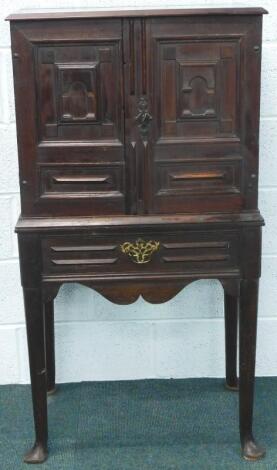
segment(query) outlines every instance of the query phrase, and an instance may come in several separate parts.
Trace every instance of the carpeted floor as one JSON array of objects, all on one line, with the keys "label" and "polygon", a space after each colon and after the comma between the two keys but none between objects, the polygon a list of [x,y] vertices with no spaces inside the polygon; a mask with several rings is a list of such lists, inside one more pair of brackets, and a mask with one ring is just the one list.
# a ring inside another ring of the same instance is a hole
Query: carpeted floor
[{"label": "carpeted floor", "polygon": [[[238,393],[225,391],[221,379],[154,380],[68,384],[60,385],[57,394],[49,398],[49,457],[46,463],[28,468],[44,470],[165,470],[268,469],[277,469],[277,378],[257,378],[256,383],[256,401],[254,426],[256,438],[267,447],[267,454],[264,460],[255,463],[243,461],[240,456],[238,425]],[[27,465],[22,463],[22,455],[32,445],[33,428],[31,405],[30,386],[0,386],[0,470],[13,470],[28,469]]]}]

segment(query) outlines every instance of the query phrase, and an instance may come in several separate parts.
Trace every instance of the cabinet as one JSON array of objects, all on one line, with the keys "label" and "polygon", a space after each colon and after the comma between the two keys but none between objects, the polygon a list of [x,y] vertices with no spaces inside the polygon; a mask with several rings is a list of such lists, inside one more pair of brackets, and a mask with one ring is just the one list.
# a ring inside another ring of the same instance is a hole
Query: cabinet
[{"label": "cabinet", "polygon": [[232,389],[238,389],[236,362],[238,312],[240,328],[239,388],[241,445],[244,458],[259,459],[265,452],[253,439],[252,428],[258,284],[260,272],[262,218],[257,205],[260,78],[262,14],[267,13],[262,8],[138,10],[26,11],[10,16],[15,90],[21,195],[21,215],[16,226],[19,242],[21,274],[25,303],[36,438],[35,445],[25,458],[27,462],[41,462],[47,457],[47,393],[55,389],[53,302],[63,282],[76,282],[92,287],[113,302],[124,304],[134,302],[140,295],[150,302],[157,303],[169,300],[187,284],[199,278],[220,279],[225,293],[226,357],[226,385]]}]

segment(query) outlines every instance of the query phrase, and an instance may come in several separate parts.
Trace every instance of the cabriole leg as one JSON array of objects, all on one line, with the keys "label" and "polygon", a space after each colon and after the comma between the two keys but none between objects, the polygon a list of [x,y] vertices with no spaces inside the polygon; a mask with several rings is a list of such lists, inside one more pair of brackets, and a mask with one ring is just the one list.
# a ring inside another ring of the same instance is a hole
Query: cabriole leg
[{"label": "cabriole leg", "polygon": [[226,388],[233,391],[238,391],[237,364],[237,350],[238,318],[238,297],[225,292],[224,296],[225,312],[225,350],[226,372]]},{"label": "cabriole leg", "polygon": [[23,288],[24,295],[27,335],[29,356],[32,395],[34,419],[35,431],[35,443],[32,449],[26,455],[24,459],[25,463],[41,463],[47,459],[47,439],[48,435],[47,414],[46,372],[45,355],[44,326],[43,304],[40,288]]},{"label": "cabriole leg", "polygon": [[240,313],[239,334],[240,352],[239,357],[240,371],[239,384],[240,382],[239,393],[240,433],[242,450],[243,457],[248,460],[256,460],[262,458],[265,454],[265,450],[258,445],[253,436],[252,428],[254,392],[256,343],[257,323],[258,289],[258,279],[252,280],[242,280],[240,287]]},{"label": "cabriole leg", "polygon": [[55,382],[55,347],[54,324],[54,301],[49,301],[44,304],[44,311],[45,333],[45,345],[46,367],[47,391],[48,395],[52,394],[56,391]]}]

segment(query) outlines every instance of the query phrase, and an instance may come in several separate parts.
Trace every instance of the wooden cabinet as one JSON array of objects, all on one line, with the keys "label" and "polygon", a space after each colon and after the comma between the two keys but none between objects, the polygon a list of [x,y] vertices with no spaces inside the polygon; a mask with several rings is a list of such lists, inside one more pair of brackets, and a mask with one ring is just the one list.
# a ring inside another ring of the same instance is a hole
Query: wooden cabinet
[{"label": "wooden cabinet", "polygon": [[36,444],[26,458],[27,462],[42,462],[47,456],[47,419],[46,390],[52,391],[55,386],[53,300],[63,282],[77,282],[90,286],[115,303],[133,303],[139,296],[156,303],[169,300],[188,283],[200,278],[220,279],[225,291],[226,359],[226,381],[229,388],[238,389],[236,359],[238,310],[240,322],[240,425],[243,455],[251,460],[261,457],[265,453],[253,440],[252,425],[258,280],[260,272],[262,218],[257,206],[260,78],[262,15],[266,12],[261,8],[206,9],[142,10],[48,11],[24,12],[10,16],[14,72],[22,212],[16,228],[19,239],[21,272],[25,301],[36,435]]}]

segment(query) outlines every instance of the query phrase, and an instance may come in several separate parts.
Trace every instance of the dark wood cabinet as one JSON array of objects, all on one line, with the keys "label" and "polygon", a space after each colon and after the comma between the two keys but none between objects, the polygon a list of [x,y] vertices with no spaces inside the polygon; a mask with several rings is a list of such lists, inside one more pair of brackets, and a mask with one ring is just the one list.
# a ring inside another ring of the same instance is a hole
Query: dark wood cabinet
[{"label": "dark wood cabinet", "polygon": [[[10,16],[15,89],[21,196],[21,214],[16,229],[19,241],[21,274],[25,303],[36,437],[35,446],[26,457],[26,462],[41,462],[47,457],[47,414],[46,391],[51,392],[55,386],[53,300],[64,282],[78,282],[93,288],[113,302],[127,304],[142,296],[150,302],[159,303],[170,299],[186,285],[196,279],[213,278],[221,280],[225,293],[226,356],[226,383],[230,389],[239,389],[241,442],[244,458],[261,458],[265,453],[253,439],[252,428],[258,283],[260,272],[262,219],[257,203],[261,44],[263,8],[210,9],[54,11],[21,12]],[[240,328],[239,388],[236,366],[238,312]]]}]

